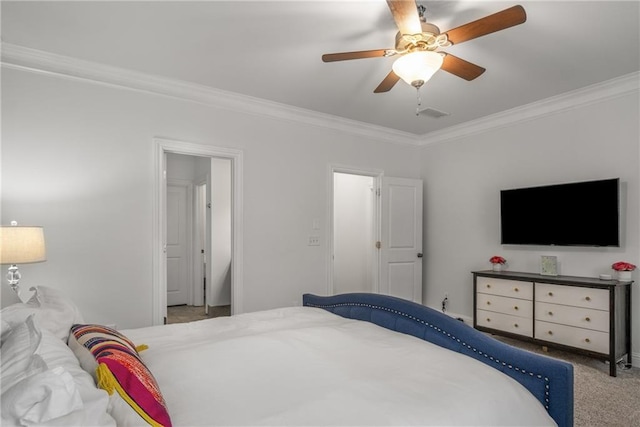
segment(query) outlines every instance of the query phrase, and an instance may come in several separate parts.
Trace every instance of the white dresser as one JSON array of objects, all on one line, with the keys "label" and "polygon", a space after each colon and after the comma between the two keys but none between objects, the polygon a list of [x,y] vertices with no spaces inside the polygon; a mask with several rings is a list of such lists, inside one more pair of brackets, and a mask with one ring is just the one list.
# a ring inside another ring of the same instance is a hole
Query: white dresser
[{"label": "white dresser", "polygon": [[616,363],[626,355],[627,363],[631,363],[630,312],[631,282],[569,276],[545,276],[533,273],[478,271],[473,273],[474,283],[474,327],[479,330],[581,353],[609,361],[611,376],[616,376]]}]

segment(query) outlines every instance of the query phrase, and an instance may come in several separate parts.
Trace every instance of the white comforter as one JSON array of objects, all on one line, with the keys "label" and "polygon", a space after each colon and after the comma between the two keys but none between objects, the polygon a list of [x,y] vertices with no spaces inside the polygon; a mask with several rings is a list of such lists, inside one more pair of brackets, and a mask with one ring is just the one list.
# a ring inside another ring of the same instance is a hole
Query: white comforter
[{"label": "white comforter", "polygon": [[555,425],[541,404],[521,385],[507,376],[475,360],[405,334],[396,333],[366,322],[343,318],[320,309],[293,307],[194,322],[122,331],[136,343],[149,345],[141,355],[157,380],[167,403],[174,426],[219,425],[352,425],[365,426],[388,425],[455,425],[476,426]]}]

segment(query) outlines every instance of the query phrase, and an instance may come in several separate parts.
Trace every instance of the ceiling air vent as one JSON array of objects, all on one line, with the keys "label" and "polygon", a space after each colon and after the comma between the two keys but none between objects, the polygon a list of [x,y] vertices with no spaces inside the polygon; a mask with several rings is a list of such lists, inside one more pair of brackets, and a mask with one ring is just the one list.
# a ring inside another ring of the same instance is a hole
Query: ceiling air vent
[{"label": "ceiling air vent", "polygon": [[450,113],[442,111],[432,108],[426,108],[421,110],[420,109],[419,113],[426,116],[437,119],[443,117],[448,116],[451,114]]}]

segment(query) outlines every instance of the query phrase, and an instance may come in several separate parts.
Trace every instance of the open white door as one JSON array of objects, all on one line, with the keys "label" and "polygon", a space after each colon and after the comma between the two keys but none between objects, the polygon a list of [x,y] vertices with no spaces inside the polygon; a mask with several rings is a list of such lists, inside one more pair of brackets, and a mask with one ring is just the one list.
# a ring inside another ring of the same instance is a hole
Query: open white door
[{"label": "open white door", "polygon": [[386,294],[422,303],[422,234],[423,184],[421,180],[401,178],[384,177],[383,181],[382,204],[382,228],[380,293]]},{"label": "open white door", "polygon": [[167,183],[166,204],[166,228],[167,306],[187,305],[191,299],[192,273],[190,257],[191,247],[191,217],[190,213],[192,188],[190,183],[177,180],[172,180]]}]

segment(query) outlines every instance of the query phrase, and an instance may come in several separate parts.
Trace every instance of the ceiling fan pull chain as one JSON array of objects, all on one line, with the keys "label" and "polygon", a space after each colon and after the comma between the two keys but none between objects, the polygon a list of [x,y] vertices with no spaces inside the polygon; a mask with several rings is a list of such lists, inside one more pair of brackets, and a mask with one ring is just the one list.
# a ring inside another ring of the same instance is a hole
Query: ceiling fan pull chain
[{"label": "ceiling fan pull chain", "polygon": [[420,91],[420,87],[416,87],[417,104],[416,111],[416,116],[419,116],[421,103],[421,99],[419,89]]}]

